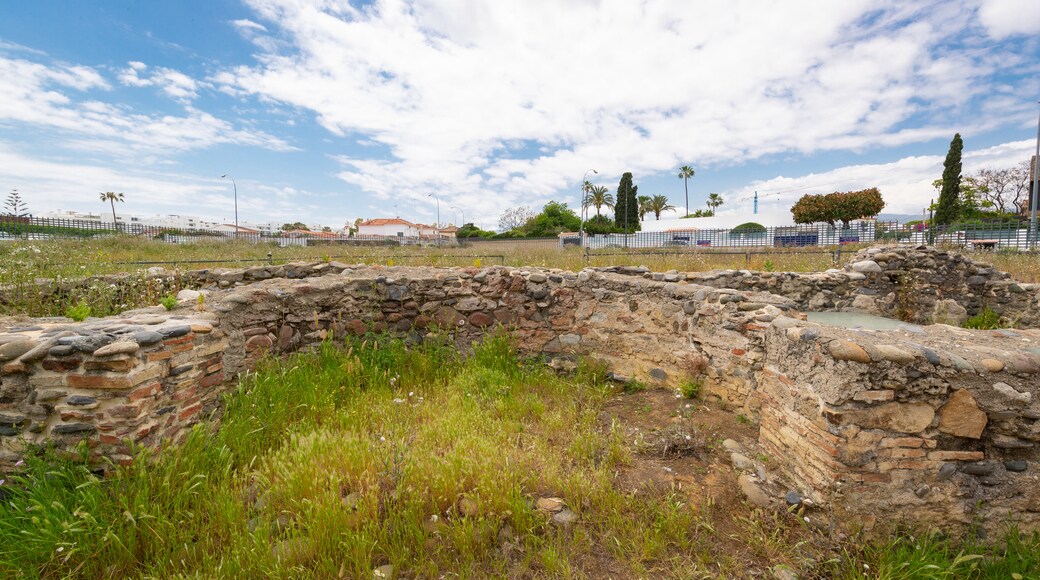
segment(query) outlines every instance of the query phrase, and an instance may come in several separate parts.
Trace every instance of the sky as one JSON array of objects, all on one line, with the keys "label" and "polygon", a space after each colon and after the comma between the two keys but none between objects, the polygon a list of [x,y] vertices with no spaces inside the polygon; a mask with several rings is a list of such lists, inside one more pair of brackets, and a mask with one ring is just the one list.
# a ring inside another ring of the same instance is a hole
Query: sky
[{"label": "sky", "polygon": [[36,0],[0,3],[0,196],[17,188],[35,215],[58,209],[106,213],[99,191],[124,192],[118,212],[135,215],[180,214],[232,222],[236,192],[240,222],[301,222],[339,227],[355,219],[398,216],[415,221],[468,222],[494,229],[503,210],[523,205],[537,209],[552,199],[578,206],[583,175],[615,192],[622,172],[632,172],[640,195],[663,194],[685,211],[686,195],[677,167],[690,164],[697,173],[688,181],[690,210],[702,208],[710,191],[723,195],[723,212],[750,213],[755,190],[763,203],[787,208],[803,194],[880,187],[888,213],[918,214],[932,197],[951,138],[959,132],[964,140],[964,171],[1011,166],[1028,159],[1036,147],[1040,70],[1040,10],[1034,0],[735,0],[724,2],[677,0],[181,0],[174,2]]}]

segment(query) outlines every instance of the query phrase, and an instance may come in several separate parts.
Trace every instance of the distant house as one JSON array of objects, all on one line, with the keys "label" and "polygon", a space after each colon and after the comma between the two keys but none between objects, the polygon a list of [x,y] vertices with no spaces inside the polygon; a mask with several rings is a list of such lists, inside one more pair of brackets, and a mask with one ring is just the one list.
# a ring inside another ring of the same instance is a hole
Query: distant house
[{"label": "distant house", "polygon": [[291,230],[285,233],[288,237],[303,237],[327,239],[333,239],[341,237],[343,236],[338,233],[330,231],[307,230],[300,229],[296,230]]},{"label": "distant house", "polygon": [[440,228],[439,233],[441,239],[455,241],[457,237],[457,232],[459,228],[453,226],[449,226],[444,228]]},{"label": "distant house", "polygon": [[[211,229],[222,234],[234,235],[236,232],[236,226],[233,224],[222,224]],[[258,236],[261,232],[256,229],[249,228],[242,226],[237,226],[237,232],[239,235]]]},{"label": "distant house", "polygon": [[420,226],[399,218],[379,218],[366,221],[358,225],[357,236],[362,237],[412,238],[419,238],[421,234]]}]

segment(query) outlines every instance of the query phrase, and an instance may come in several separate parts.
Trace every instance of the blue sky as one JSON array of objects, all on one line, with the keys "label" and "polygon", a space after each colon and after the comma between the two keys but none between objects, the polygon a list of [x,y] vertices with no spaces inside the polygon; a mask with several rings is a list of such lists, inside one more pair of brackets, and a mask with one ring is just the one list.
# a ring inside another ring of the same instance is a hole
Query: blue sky
[{"label": "blue sky", "polygon": [[238,183],[240,220],[342,224],[354,219],[394,215],[432,223],[438,196],[442,223],[461,218],[492,228],[503,210],[520,205],[537,207],[554,198],[576,206],[581,175],[595,167],[595,182],[615,189],[622,172],[632,171],[642,194],[666,194],[677,207],[685,202],[676,167],[688,163],[698,171],[689,184],[691,209],[701,207],[709,191],[723,194],[725,212],[747,213],[756,188],[765,202],[787,207],[803,194],[879,186],[892,213],[916,213],[928,202],[951,136],[959,131],[965,139],[965,170],[1010,166],[1028,158],[1035,146],[1040,77],[1040,13],[1033,0],[724,2],[596,0],[477,1],[222,0],[169,2],[36,0],[0,6],[0,194],[18,188],[36,215],[57,209],[103,212],[97,191],[123,191],[127,201],[117,211],[144,216],[172,213],[233,220],[232,188],[220,175],[229,172]]}]

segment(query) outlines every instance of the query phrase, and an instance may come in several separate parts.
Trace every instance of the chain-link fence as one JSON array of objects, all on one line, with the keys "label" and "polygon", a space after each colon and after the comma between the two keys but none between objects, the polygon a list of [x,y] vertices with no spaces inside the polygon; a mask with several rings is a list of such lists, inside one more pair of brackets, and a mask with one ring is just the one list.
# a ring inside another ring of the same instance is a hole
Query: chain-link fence
[{"label": "chain-link fence", "polygon": [[135,236],[171,243],[189,243],[207,240],[235,240],[286,246],[340,245],[365,246],[463,246],[482,251],[549,250],[582,245],[590,252],[623,249],[704,249],[731,248],[746,249],[820,247],[825,248],[880,243],[940,244],[972,250],[996,250],[1021,251],[1037,248],[1037,231],[1030,232],[1028,220],[973,221],[933,227],[923,222],[857,221],[846,227],[818,224],[774,227],[746,224],[733,228],[689,228],[627,234],[584,235],[582,244],[577,233],[567,233],[551,238],[520,238],[498,239],[421,236],[352,236],[331,232],[262,232],[229,226],[224,229],[208,230],[165,227],[144,224],[26,217],[0,216],[0,240],[82,239],[121,235]]}]

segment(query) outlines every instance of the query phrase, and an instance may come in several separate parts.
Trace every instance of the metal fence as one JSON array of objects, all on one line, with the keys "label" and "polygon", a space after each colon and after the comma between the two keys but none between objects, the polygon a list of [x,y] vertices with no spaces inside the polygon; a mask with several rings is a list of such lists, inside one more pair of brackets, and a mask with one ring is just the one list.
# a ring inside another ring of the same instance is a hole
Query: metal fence
[{"label": "metal fence", "polygon": [[554,249],[583,246],[590,252],[624,249],[710,249],[723,248],[752,249],[809,247],[832,248],[848,245],[887,243],[941,244],[972,250],[996,250],[1019,251],[1037,248],[1038,234],[1030,231],[1027,220],[976,221],[932,227],[920,222],[905,223],[865,220],[854,222],[847,228],[821,224],[775,227],[747,225],[729,229],[678,229],[659,232],[639,232],[628,234],[585,235],[581,241],[576,233],[550,238],[512,238],[506,239],[417,237],[349,236],[328,232],[276,232],[272,233],[174,228],[134,223],[115,223],[92,220],[75,220],[9,216],[0,216],[0,241],[11,240],[84,239],[123,235],[142,237],[170,243],[187,243],[236,240],[284,246],[464,246],[478,251],[493,252]]},{"label": "metal fence", "polygon": [[[662,248],[681,249],[749,248],[753,249],[814,247],[831,248],[850,245],[891,243],[934,244],[953,246],[971,250],[997,250],[1022,251],[1034,248],[1037,244],[1036,231],[1031,234],[1027,221],[982,221],[930,227],[918,222],[903,223],[886,221],[864,221],[852,223],[848,228],[819,224],[776,227],[741,227],[730,229],[678,229],[661,232],[638,232],[631,234],[586,235],[583,244],[589,251]],[[582,245],[577,234],[560,236],[560,246]]]},{"label": "metal fence", "polygon": [[284,247],[292,246],[341,245],[368,246],[402,246],[455,245],[454,239],[425,236],[411,237],[351,236],[330,232],[318,232],[280,231],[271,233],[240,229],[236,232],[232,226],[222,230],[197,229],[150,225],[135,222],[117,223],[89,220],[61,219],[0,215],[0,241],[11,240],[89,239],[125,235],[151,239],[173,244],[196,243],[202,241],[243,241],[255,243],[268,243]]}]

